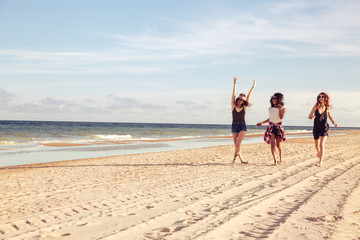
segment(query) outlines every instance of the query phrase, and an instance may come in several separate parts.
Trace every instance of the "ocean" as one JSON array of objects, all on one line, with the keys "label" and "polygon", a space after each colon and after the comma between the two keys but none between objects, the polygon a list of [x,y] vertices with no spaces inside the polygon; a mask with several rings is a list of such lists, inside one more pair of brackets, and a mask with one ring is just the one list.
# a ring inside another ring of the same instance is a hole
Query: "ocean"
[{"label": "ocean", "polygon": [[[207,124],[182,124],[148,123],[91,122],[34,121],[0,121],[0,166],[10,166],[86,158],[153,152],[205,147],[221,145],[232,145],[233,141],[231,137],[231,125]],[[284,126],[287,133],[307,133],[311,134],[312,126]],[[247,136],[264,133],[266,126],[258,127],[251,125],[247,125],[248,129]],[[243,144],[262,141],[262,137],[253,137],[243,139]],[[335,128],[330,130],[341,131],[355,129],[353,128]]]}]

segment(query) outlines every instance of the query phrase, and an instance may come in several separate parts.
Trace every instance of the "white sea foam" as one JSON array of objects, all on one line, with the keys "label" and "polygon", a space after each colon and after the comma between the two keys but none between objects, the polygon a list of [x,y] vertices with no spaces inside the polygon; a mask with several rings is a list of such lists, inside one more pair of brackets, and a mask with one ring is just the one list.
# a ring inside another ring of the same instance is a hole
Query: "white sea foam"
[{"label": "white sea foam", "polygon": [[312,133],[312,130],[287,130],[287,132],[292,133],[310,133],[308,134]]},{"label": "white sea foam", "polygon": [[141,137],[140,140],[159,140],[156,138],[147,138]]},{"label": "white sea foam", "polygon": [[202,136],[183,136],[179,137],[175,137],[174,139],[191,139],[202,138]]},{"label": "white sea foam", "polygon": [[60,143],[77,144],[85,144],[92,141],[84,140],[86,139],[81,140],[67,139],[44,139],[40,140],[36,140],[31,143],[42,144],[52,144],[57,143],[62,144]]},{"label": "white sea foam", "polygon": [[135,140],[135,138],[131,137],[133,136],[129,134],[125,135],[118,135],[112,134],[114,135],[94,135],[93,137],[97,140],[115,141],[122,141],[131,140]]},{"label": "white sea foam", "polygon": [[20,143],[13,141],[0,141],[0,146],[13,145],[17,145]]}]

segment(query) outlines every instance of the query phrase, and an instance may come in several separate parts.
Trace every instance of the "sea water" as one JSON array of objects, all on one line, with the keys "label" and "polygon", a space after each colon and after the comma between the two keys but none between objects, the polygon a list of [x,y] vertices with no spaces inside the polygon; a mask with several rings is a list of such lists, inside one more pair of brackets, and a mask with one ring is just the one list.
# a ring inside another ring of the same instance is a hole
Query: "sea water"
[{"label": "sea water", "polygon": [[[9,166],[86,158],[121,155],[174,150],[205,147],[221,145],[232,145],[233,141],[231,137],[231,125],[209,124],[177,124],[155,123],[83,122],[32,121],[0,121],[0,166]],[[308,126],[285,126],[285,130],[289,133],[307,133],[311,134],[312,127]],[[266,126],[258,127],[251,125],[247,125],[248,129],[247,136],[264,133]],[[261,136],[243,139],[243,144],[263,141]],[[336,130],[350,130],[348,129],[340,128]]]}]

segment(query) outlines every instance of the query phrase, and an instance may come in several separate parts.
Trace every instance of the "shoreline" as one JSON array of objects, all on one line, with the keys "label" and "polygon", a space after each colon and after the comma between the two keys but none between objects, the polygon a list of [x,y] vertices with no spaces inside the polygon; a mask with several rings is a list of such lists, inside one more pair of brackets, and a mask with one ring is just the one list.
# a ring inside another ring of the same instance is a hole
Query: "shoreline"
[{"label": "shoreline", "polygon": [[[187,149],[196,149],[206,147],[216,146],[233,145],[232,136],[210,136],[208,137],[195,138],[175,139],[147,140],[140,140],[124,142],[111,142],[107,141],[90,144],[55,143],[51,144],[40,144],[46,148],[35,149],[30,151],[26,150],[24,154],[22,151],[16,152],[3,152],[3,156],[9,158],[9,160],[3,159],[5,160],[0,161],[0,168],[5,167],[28,165],[36,163],[59,162],[80,159],[86,159],[102,157],[112,157],[144,153],[173,151]],[[250,134],[245,136],[242,146],[252,143],[259,143],[263,142],[263,134]],[[302,132],[300,133],[287,133],[288,139],[312,137],[312,133]],[[333,131],[329,133],[335,136],[335,135],[356,132],[354,131]],[[11,151],[13,149],[7,149]]]},{"label": "shoreline", "polygon": [[[68,147],[79,146],[100,145],[122,144],[126,144],[140,142],[154,142],[152,143],[161,142],[186,141],[186,140],[207,139],[232,139],[232,136],[206,136],[202,137],[197,137],[177,138],[155,139],[138,139],[134,140],[114,141],[100,141],[89,143],[69,143],[65,142],[61,143],[42,143],[38,145],[40,145],[50,147]],[[312,132],[302,132],[300,133],[288,133],[286,134],[287,136],[308,135],[312,136]],[[265,134],[253,134],[245,135],[245,138],[250,138],[261,137]],[[329,131],[330,135],[331,134],[347,133],[351,131]]]},{"label": "shoreline", "polygon": [[[232,145],[216,145],[214,146],[208,146],[196,148],[189,148],[172,150],[156,151],[137,153],[126,154],[114,155],[107,156],[78,158],[64,160],[44,162],[23,164],[4,166],[0,166],[0,171],[6,169],[26,168],[30,168],[43,167],[49,165],[55,165],[65,163],[74,162],[78,162],[87,161],[93,159],[101,159],[114,158],[124,156],[135,156],[140,154],[163,153],[186,150],[194,150],[199,149],[214,148],[222,146],[234,146]],[[221,137],[217,136],[212,136],[208,137],[197,138],[187,139],[167,139],[157,141],[147,140],[137,140],[133,142],[154,142],[181,141],[185,141],[195,139],[205,139],[207,138],[212,139],[217,138],[221,139],[223,138],[228,139],[232,139],[232,136],[225,136]],[[292,141],[297,142],[297,139],[300,139],[300,142],[309,141],[313,142],[312,133],[289,133],[286,135],[295,136],[300,135],[298,136],[310,135],[307,137],[303,137],[287,139],[286,142]],[[54,144],[46,145],[42,144],[42,145],[52,147],[70,147],[77,146],[100,145],[104,145],[107,143],[85,144],[75,144],[65,143],[64,145],[60,144],[58,145]],[[337,135],[342,133],[347,134],[355,133],[356,134],[360,134],[360,131],[346,131],[336,132],[332,131],[334,132],[329,132]],[[246,135],[245,138],[249,138],[262,137],[264,134],[253,134],[249,136]],[[256,144],[260,144],[264,142],[245,143],[246,142],[241,145]],[[113,142],[110,144],[119,144]]]},{"label": "shoreline", "polygon": [[[206,138],[212,139],[216,138],[221,139],[232,139],[232,136],[205,136],[203,137],[198,137],[178,138],[156,139],[139,139],[135,140],[113,141],[108,141],[89,143],[80,144],[72,143],[46,143],[40,144],[40,145],[52,147],[82,146],[93,145],[116,144],[126,144],[136,142],[163,142],[182,141],[198,139],[208,139]],[[311,135],[312,137],[312,132],[302,132],[300,133],[286,133],[287,136],[306,135]],[[265,134],[261,133],[257,134],[253,134],[245,135],[245,138],[248,138],[261,137]],[[329,133],[337,134],[340,133],[346,133],[350,131],[329,131]]]}]

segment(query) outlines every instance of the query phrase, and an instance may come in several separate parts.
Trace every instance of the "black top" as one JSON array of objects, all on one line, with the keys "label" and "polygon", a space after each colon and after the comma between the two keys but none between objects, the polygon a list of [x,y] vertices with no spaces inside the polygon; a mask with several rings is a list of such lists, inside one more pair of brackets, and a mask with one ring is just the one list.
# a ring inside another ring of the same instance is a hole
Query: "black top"
[{"label": "black top", "polygon": [[325,111],[321,114],[320,115],[318,108],[315,112],[314,126],[313,131],[320,133],[320,136],[322,136],[328,132],[329,126],[327,122],[327,115],[328,117],[327,110],[327,106],[325,106]]},{"label": "black top", "polygon": [[244,106],[240,112],[239,113],[236,109],[236,107],[234,107],[232,113],[233,118],[233,122],[244,122],[245,120],[245,109]]}]

